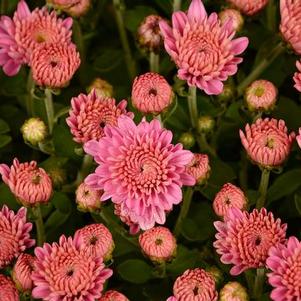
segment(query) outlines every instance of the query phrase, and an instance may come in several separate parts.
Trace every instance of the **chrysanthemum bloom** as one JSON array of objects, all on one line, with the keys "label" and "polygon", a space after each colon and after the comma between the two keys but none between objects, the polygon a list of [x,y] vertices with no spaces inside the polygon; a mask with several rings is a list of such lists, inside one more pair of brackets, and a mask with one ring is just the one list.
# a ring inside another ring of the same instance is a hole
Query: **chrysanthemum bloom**
[{"label": "chrysanthemum bloom", "polygon": [[28,254],[23,253],[19,256],[15,265],[14,266],[12,273],[12,277],[19,291],[24,292],[29,292],[31,291],[33,287],[33,283],[31,277],[31,276],[33,269],[34,261],[34,257]]},{"label": "chrysanthemum bloom", "polygon": [[198,154],[196,153],[191,161],[186,167],[186,170],[188,174],[195,178],[197,184],[201,185],[202,184],[207,180],[210,174],[210,170],[209,159],[208,155],[204,154]]},{"label": "chrysanthemum bloom", "polygon": [[160,263],[160,262],[169,261],[175,254],[177,245],[175,238],[168,228],[159,226],[160,227],[155,227],[146,231],[139,235],[139,243],[142,250],[145,255],[149,257],[152,261]]},{"label": "chrysanthemum bloom", "polygon": [[113,86],[108,82],[100,78],[96,78],[87,89],[88,93],[90,93],[94,88],[95,90],[95,92],[98,98],[112,97],[113,95]]},{"label": "chrysanthemum bloom", "polygon": [[88,10],[90,6],[91,2],[91,0],[47,0],[47,3],[52,5],[55,8],[63,11],[69,14],[74,17],[79,17],[85,14]]},{"label": "chrysanthemum bloom", "polygon": [[301,55],[301,44],[300,40],[301,30],[301,2],[296,0],[280,0],[280,9],[281,19],[280,30],[284,39],[296,53],[296,54]]},{"label": "chrysanthemum bloom", "polygon": [[269,256],[266,262],[267,266],[272,272],[268,274],[268,278],[270,285],[274,287],[271,294],[271,299],[275,301],[301,300],[301,281],[300,277],[301,255],[301,244],[299,240],[295,237],[290,237],[285,244],[279,244],[272,247],[269,252]]},{"label": "chrysanthemum bloom", "polygon": [[301,92],[301,61],[296,61],[296,66],[298,70],[298,72],[295,72],[293,79],[295,83],[294,87],[300,92]]},{"label": "chrysanthemum bloom", "polygon": [[74,141],[81,143],[87,142],[93,139],[98,140],[104,136],[104,130],[105,126],[110,125],[114,126],[117,125],[117,120],[119,116],[126,115],[132,118],[134,117],[133,113],[126,111],[127,102],[125,99],[116,105],[114,98],[98,97],[96,91],[92,90],[88,95],[82,94],[71,99],[71,108],[69,112],[69,116],[66,121],[70,128]]},{"label": "chrysanthemum bloom", "polygon": [[19,301],[19,297],[18,292],[10,278],[7,277],[1,274],[0,275],[0,300],[7,301]]},{"label": "chrysanthemum bloom", "polygon": [[27,120],[26,120],[22,126],[21,129],[22,134],[25,141],[30,143],[33,145],[35,145],[41,142],[46,138],[47,134],[47,128],[44,122],[39,118],[31,118]]},{"label": "chrysanthemum bloom", "polygon": [[164,224],[166,219],[166,211],[171,210],[174,204],[179,204],[182,200],[182,192],[181,187],[184,185],[195,185],[195,179],[186,172],[185,167],[192,159],[193,156],[191,152],[183,149],[181,144],[174,145],[171,143],[172,139],[172,132],[162,128],[159,121],[155,119],[150,122],[144,120],[137,125],[128,116],[121,116],[118,120],[118,127],[108,126],[104,128],[105,136],[98,141],[94,140],[87,142],[84,146],[85,152],[93,156],[95,161],[99,164],[95,172],[87,177],[85,182],[93,188],[105,190],[101,200],[106,200],[111,198],[114,203],[119,204],[124,204],[130,211],[129,213],[132,220],[136,219],[141,229],[146,230],[152,228],[155,223]]},{"label": "chrysanthemum bloom", "polygon": [[54,43],[69,44],[71,41],[71,36],[72,18],[66,18],[65,20],[58,18],[55,12],[49,13],[46,7],[41,9],[37,8],[31,13],[25,1],[21,0],[14,15],[13,20],[6,16],[2,16],[0,20],[0,32],[1,36],[0,43],[0,65],[3,66],[3,70],[6,74],[11,76],[17,74],[22,64],[29,64],[32,52],[43,44]]},{"label": "chrysanthemum bloom", "polygon": [[10,168],[5,164],[0,164],[0,173],[4,182],[8,185],[11,191],[20,202],[25,206],[34,206],[40,203],[47,203],[51,197],[52,191],[52,184],[50,178],[44,169],[38,167],[36,161],[27,162],[23,163],[19,163],[18,159],[14,159],[13,164]]},{"label": "chrysanthemum bloom", "polygon": [[149,51],[153,52],[158,53],[163,45],[163,37],[159,26],[159,22],[164,19],[163,18],[157,15],[148,15],[143,21],[140,25],[138,29],[138,41],[139,45]]},{"label": "chrysanthemum bloom", "polygon": [[163,76],[153,72],[149,72],[135,78],[132,89],[132,102],[135,107],[141,112],[146,114],[150,113],[155,114],[159,114],[163,111],[172,103],[173,97],[173,92],[170,86]]},{"label": "chrysanthemum bloom", "polygon": [[250,214],[246,211],[242,211],[236,208],[230,208],[225,218],[224,222],[220,221],[215,222],[214,225],[218,232],[216,235],[216,240],[214,243],[217,253],[221,255],[221,262],[225,264],[234,264],[230,271],[230,275],[238,275],[244,271],[251,268],[260,268],[265,266],[265,262],[268,256],[268,252],[271,247],[280,242],[280,243],[285,241],[286,229],[287,228],[286,224],[281,224],[280,219],[275,219],[272,213],[263,208],[259,211],[255,208]]},{"label": "chrysanthemum bloom", "polygon": [[30,232],[32,228],[32,224],[26,222],[26,214],[27,210],[23,207],[16,214],[6,206],[3,206],[0,212],[0,243],[1,247],[0,250],[0,269],[5,267],[11,263],[13,259],[17,257],[28,248],[32,247],[35,243],[36,240],[30,239]]},{"label": "chrysanthemum bloom", "polygon": [[104,262],[110,259],[114,248],[114,243],[112,235],[108,229],[102,224],[92,224],[84,227],[76,231],[76,235],[81,236],[83,246],[86,250],[88,252],[94,256],[102,257]]},{"label": "chrysanthemum bloom", "polygon": [[219,296],[219,300],[222,301],[248,301],[249,299],[249,295],[248,297],[247,290],[238,282],[228,282],[221,290]]},{"label": "chrysanthemum bloom", "polygon": [[267,4],[268,4],[268,0],[226,0],[243,13],[250,16],[255,14],[264,9]]},{"label": "chrysanthemum bloom", "polygon": [[198,118],[198,122],[197,126],[199,131],[202,133],[211,133],[213,130],[215,126],[215,121],[213,117],[209,115],[205,115]]},{"label": "chrysanthemum bloom", "polygon": [[60,43],[56,44],[44,44],[40,47],[34,50],[31,56],[31,66],[32,74],[33,78],[37,85],[44,87],[51,88],[61,88],[67,86],[69,82],[80,65],[80,56],[76,49],[76,46],[73,44],[63,44]]},{"label": "chrysanthemum bloom", "polygon": [[272,82],[265,80],[255,80],[246,90],[245,95],[245,99],[247,106],[250,111],[268,111],[272,109],[273,109],[277,99],[278,91],[274,84]]},{"label": "chrysanthemum bloom", "polygon": [[250,158],[257,164],[268,169],[282,165],[289,155],[293,141],[295,137],[295,133],[293,132],[289,134],[284,121],[280,120],[266,118],[264,119],[258,119],[250,126],[248,123],[245,128],[245,133],[240,129],[240,135],[241,141]]},{"label": "chrysanthemum bloom", "polygon": [[101,301],[129,301],[127,297],[124,296],[124,295],[117,291],[113,290],[109,290],[98,300]]},{"label": "chrysanthemum bloom", "polygon": [[247,200],[242,190],[236,186],[230,183],[228,183],[223,185],[222,189],[217,193],[213,202],[213,208],[216,214],[217,215],[223,217],[227,214],[228,210],[231,208],[245,209],[245,208],[247,204]]},{"label": "chrysanthemum bloom", "polygon": [[105,281],[112,275],[112,270],[105,268],[101,257],[96,257],[86,251],[82,243],[80,236],[76,236],[74,239],[61,236],[59,242],[51,245],[46,243],[43,247],[37,247],[35,250],[36,259],[34,265],[34,270],[32,274],[32,279],[35,287],[32,292],[32,296],[37,299],[42,299],[46,301],[52,301],[61,300],[70,301],[77,300],[88,301],[97,299],[101,297]]},{"label": "chrysanthemum bloom", "polygon": [[208,17],[205,9],[201,0],[192,0],[187,14],[180,11],[173,13],[172,22],[172,29],[165,20],[159,23],[164,39],[165,48],[178,67],[178,77],[183,80],[186,80],[189,86],[195,86],[203,90],[208,94],[220,94],[223,90],[223,81],[237,72],[237,65],[242,62],[242,58],[235,56],[242,53],[247,47],[248,43],[248,39],[244,37],[232,39],[235,33],[233,29],[231,20],[222,26],[215,12]]},{"label": "chrysanthemum bloom", "polygon": [[78,187],[76,191],[76,202],[78,206],[78,208],[82,211],[91,211],[91,212],[99,210],[101,207],[101,199],[102,191],[93,189],[83,182]]},{"label": "chrysanthemum bloom", "polygon": [[198,268],[193,270],[187,270],[180,276],[176,280],[173,287],[173,292],[174,296],[167,299],[167,301],[192,301],[196,300],[201,301],[216,301],[218,297],[218,294],[215,287],[215,282],[213,277],[208,273],[202,269]]},{"label": "chrysanthemum bloom", "polygon": [[243,26],[244,22],[244,18],[243,17],[239,11],[235,9],[225,9],[219,13],[219,17],[221,21],[222,26],[223,25],[230,20],[232,21],[233,30],[237,32],[241,30]]}]

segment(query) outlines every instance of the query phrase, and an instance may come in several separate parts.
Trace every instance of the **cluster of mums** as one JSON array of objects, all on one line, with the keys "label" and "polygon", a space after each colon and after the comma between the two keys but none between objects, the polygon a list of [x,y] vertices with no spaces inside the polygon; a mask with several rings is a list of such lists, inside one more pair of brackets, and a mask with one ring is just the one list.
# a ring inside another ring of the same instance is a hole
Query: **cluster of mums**
[{"label": "cluster of mums", "polygon": [[[174,93],[166,79],[157,73],[149,72],[139,76],[134,80],[131,99],[133,104],[141,113],[154,115],[150,122],[144,117],[137,125],[133,120],[135,114],[127,111],[127,100],[117,103],[111,95],[111,87],[101,82],[88,93],[72,98],[70,112],[66,121],[76,142],[82,145],[87,156],[93,157],[97,167],[76,190],[76,201],[80,210],[92,212],[101,211],[101,204],[109,199],[113,202],[116,216],[129,227],[129,232],[133,235],[139,234],[139,244],[144,254],[156,264],[172,260],[176,255],[176,239],[169,229],[159,225],[165,224],[168,213],[182,201],[182,186],[204,185],[210,174],[209,157],[205,154],[194,153],[183,149],[182,143],[172,144],[173,134],[163,126],[160,117],[172,104]],[[0,269],[13,266],[11,276],[0,275],[0,300],[14,301],[19,300],[18,291],[31,294],[34,298],[52,301],[86,301],[103,300],[127,301],[127,297],[116,291],[104,291],[104,284],[113,272],[105,266],[112,255],[114,244],[110,231],[103,224],[92,224],[80,229],[71,237],[61,236],[58,243],[42,244],[34,249],[34,256],[23,253],[36,244],[29,236],[33,225],[26,220],[27,207],[39,216],[40,205],[48,202],[51,198],[53,186],[50,176],[35,161],[22,163],[15,159],[11,167],[1,163],[0,170],[2,178],[23,207],[16,214],[4,206],[0,213]],[[178,68],[178,77],[186,81],[191,88],[197,87],[209,95],[218,95],[224,91],[224,81],[237,72],[237,65],[243,61],[239,56],[247,47],[249,39],[242,37],[233,39],[243,22],[240,12],[251,16],[265,7],[269,0],[228,0],[236,9],[230,8],[221,13],[220,18],[214,13],[208,16],[201,0],[192,0],[188,12],[176,11],[172,17],[172,26],[159,16],[148,16],[139,29],[139,42],[153,52],[164,42],[165,48]],[[275,301],[301,300],[300,280],[301,244],[296,237],[286,237],[287,226],[264,208],[265,194],[259,198],[255,209],[248,212],[248,203],[243,191],[231,183],[226,183],[213,199],[213,209],[220,220],[214,223],[217,232],[214,246],[223,263],[231,265],[230,275],[236,276],[249,269],[257,269],[257,279],[268,270],[268,280],[273,289],[270,297]],[[23,64],[30,66],[34,83],[45,90],[66,87],[80,64],[80,57],[71,39],[72,19],[58,17],[58,9],[77,17],[89,8],[89,1],[49,1],[49,6],[30,11],[25,1],[21,0],[13,17],[2,16],[0,20],[0,64],[7,75],[16,75]],[[262,184],[267,183],[270,172],[284,164],[288,157],[296,135],[288,132],[284,121],[267,118],[260,118],[240,132],[241,141],[251,161],[259,166],[262,171]],[[246,290],[237,282],[228,283],[218,294],[214,273],[197,268],[185,272],[174,281],[173,294],[167,301],[217,300],[219,295],[221,300],[248,300]],[[297,54],[301,54],[300,34],[301,30],[301,1],[281,0],[281,21],[280,30],[283,38]],[[262,112],[272,110],[277,98],[277,90],[273,84],[264,80],[252,82],[245,91],[246,104],[250,111]],[[47,128],[41,120],[31,119],[21,127],[25,140],[34,145],[45,139]],[[296,89],[301,90],[301,75],[297,72],[294,77]],[[196,113],[191,106],[190,111],[193,123]],[[255,281],[254,290],[256,295],[259,281]],[[301,134],[296,138],[301,148]]]}]

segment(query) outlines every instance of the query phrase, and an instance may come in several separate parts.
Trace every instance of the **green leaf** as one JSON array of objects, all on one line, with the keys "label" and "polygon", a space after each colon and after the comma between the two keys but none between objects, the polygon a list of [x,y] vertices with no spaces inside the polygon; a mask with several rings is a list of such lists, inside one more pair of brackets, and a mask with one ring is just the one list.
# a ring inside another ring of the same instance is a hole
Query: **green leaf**
[{"label": "green leaf", "polygon": [[0,134],[4,134],[10,131],[9,125],[2,119],[0,119]]},{"label": "green leaf", "polygon": [[46,233],[51,230],[52,231],[58,228],[65,223],[65,222],[68,218],[69,214],[62,213],[61,211],[57,210],[55,210],[49,217],[46,222],[45,225],[45,229]]},{"label": "green leaf", "polygon": [[1,206],[6,205],[11,209],[13,210],[17,210],[21,207],[20,206],[16,200],[15,196],[12,194],[9,188],[6,184],[2,183],[1,185],[0,183],[0,204]]},{"label": "green leaf", "polygon": [[0,135],[0,148],[4,147],[5,146],[11,142],[12,140],[11,136],[5,135]]},{"label": "green leaf", "polygon": [[301,217],[301,196],[298,194],[297,193],[294,197],[295,205],[298,212]]},{"label": "green leaf", "polygon": [[55,207],[57,209],[62,213],[64,214],[68,214],[71,210],[72,209],[72,205],[70,200],[67,195],[61,192],[54,192],[53,196],[51,200],[52,203]]}]

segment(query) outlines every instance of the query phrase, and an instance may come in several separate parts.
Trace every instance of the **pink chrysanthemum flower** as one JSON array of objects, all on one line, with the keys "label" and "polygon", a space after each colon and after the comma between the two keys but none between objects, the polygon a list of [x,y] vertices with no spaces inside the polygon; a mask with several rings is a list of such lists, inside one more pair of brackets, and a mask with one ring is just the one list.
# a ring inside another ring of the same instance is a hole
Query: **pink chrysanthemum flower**
[{"label": "pink chrysanthemum flower", "polygon": [[79,186],[76,191],[76,202],[78,206],[79,210],[84,211],[91,211],[91,212],[99,210],[101,207],[101,199],[102,191],[96,190],[93,189],[83,182]]},{"label": "pink chrysanthemum flower", "polygon": [[268,0],[226,0],[243,13],[250,16],[255,14],[264,9],[267,4],[268,4]]},{"label": "pink chrysanthemum flower", "polygon": [[76,235],[81,236],[83,247],[87,249],[85,250],[94,256],[102,257],[104,262],[110,259],[114,248],[114,243],[112,235],[108,229],[102,224],[92,224],[84,227],[76,231]]},{"label": "pink chrysanthemum flower", "polygon": [[268,254],[270,248],[280,242],[284,242],[285,238],[287,225],[281,223],[280,219],[275,219],[272,213],[263,208],[259,211],[255,208],[250,214],[246,211],[242,211],[236,208],[230,208],[226,216],[224,222],[218,221],[213,224],[218,231],[216,235],[216,240],[214,243],[217,253],[221,255],[221,262],[225,264],[234,264],[230,271],[230,275],[238,275],[247,269],[264,267]]},{"label": "pink chrysanthemum flower", "polygon": [[297,60],[299,61],[296,61],[296,66],[298,70],[298,72],[295,72],[293,79],[295,83],[294,87],[300,92],[301,92],[301,61]]},{"label": "pink chrysanthemum flower", "polygon": [[62,19],[57,17],[56,13],[54,12],[49,13],[46,7],[41,9],[37,8],[32,13],[24,0],[20,0],[16,11],[14,15],[13,20],[6,16],[2,16],[0,20],[0,32],[1,36],[0,43],[0,65],[3,66],[3,71],[10,76],[17,74],[22,64],[29,64],[32,52],[43,44],[54,43],[65,43],[69,44],[71,41],[71,36],[72,18]]},{"label": "pink chrysanthemum flower", "polygon": [[248,301],[249,299],[249,297],[246,289],[238,282],[228,282],[221,290],[219,296],[219,300],[222,301]]},{"label": "pink chrysanthemum flower", "polygon": [[63,44],[60,43],[56,44],[44,44],[40,47],[35,49],[32,53],[31,58],[31,66],[32,74],[33,78],[37,85],[44,87],[51,88],[61,88],[67,86],[69,82],[78,68],[80,64],[80,56],[76,49],[76,46],[73,44]]},{"label": "pink chrysanthemum flower", "polygon": [[19,163],[18,159],[14,159],[13,164],[10,168],[5,164],[0,164],[0,173],[4,182],[8,185],[11,191],[20,202],[25,206],[34,206],[40,203],[47,203],[51,197],[52,191],[52,183],[50,178],[44,169],[38,167],[36,161],[27,162],[23,163]]},{"label": "pink chrysanthemum flower", "polygon": [[27,210],[23,207],[16,214],[6,206],[3,206],[0,212],[0,269],[5,267],[11,263],[13,259],[17,257],[28,248],[32,247],[35,243],[36,240],[30,239],[30,232],[32,228],[32,224],[26,222],[26,214]]},{"label": "pink chrysanthemum flower", "polygon": [[227,213],[230,208],[246,209],[245,208],[247,204],[247,200],[242,190],[236,186],[230,183],[228,183],[223,185],[222,189],[217,193],[213,202],[213,208],[217,216],[224,217]]},{"label": "pink chrysanthemum flower", "polygon": [[17,301],[21,300],[19,298],[18,292],[10,278],[7,277],[1,274],[0,275],[0,300],[5,301]]},{"label": "pink chrysanthemum flower", "polygon": [[269,256],[266,261],[267,267],[272,271],[268,275],[268,279],[270,284],[274,287],[271,294],[271,299],[275,301],[301,300],[301,276],[300,272],[301,262],[301,244],[299,240],[295,237],[290,237],[285,244],[279,244],[272,247],[269,252]]},{"label": "pink chrysanthemum flower", "polygon": [[69,14],[74,17],[79,17],[85,14],[88,10],[90,8],[91,0],[47,0],[47,4],[48,3],[52,5],[57,9],[61,10]]},{"label": "pink chrysanthemum flower", "polygon": [[187,270],[180,276],[176,280],[173,287],[173,294],[175,295],[167,299],[167,301],[192,301],[196,300],[201,301],[216,301],[218,297],[218,294],[215,287],[215,282],[213,277],[208,273],[202,269],[198,268],[193,270]]},{"label": "pink chrysanthemum flower", "polygon": [[208,16],[201,0],[192,0],[187,14],[180,11],[173,13],[172,20],[172,29],[166,21],[161,21],[160,26],[164,39],[165,48],[178,67],[178,77],[183,80],[186,80],[189,86],[195,86],[203,90],[209,95],[213,94],[216,95],[222,93],[223,89],[223,83],[229,76],[234,75],[237,71],[237,65],[242,62],[242,58],[235,56],[242,53],[247,47],[248,43],[248,39],[244,37],[233,39],[235,32],[233,29],[231,20],[222,26],[215,12]]},{"label": "pink chrysanthemum flower", "polygon": [[248,123],[245,128],[245,133],[240,129],[240,135],[241,141],[250,158],[257,164],[268,169],[282,165],[289,155],[293,141],[295,137],[295,133],[293,132],[289,134],[284,121],[280,120],[266,118],[264,119],[258,119],[250,126]]},{"label": "pink chrysanthemum flower", "polygon": [[129,301],[127,297],[124,296],[124,295],[117,291],[113,290],[109,290],[98,300],[101,301]]},{"label": "pink chrysanthemum flower", "polygon": [[51,245],[46,243],[43,247],[37,247],[35,250],[36,259],[34,265],[34,270],[32,274],[32,279],[35,286],[32,292],[32,296],[38,299],[42,299],[46,301],[58,301],[56,300],[72,301],[76,300],[89,301],[97,299],[101,297],[105,281],[112,275],[112,270],[105,268],[101,257],[96,257],[86,251],[79,235],[73,239],[70,237],[61,236],[59,242]]},{"label": "pink chrysanthemum flower", "polygon": [[159,226],[148,230],[143,233],[139,235],[139,243],[143,253],[147,256],[153,261],[158,263],[170,260],[175,254],[177,246],[175,238],[168,228]]},{"label": "pink chrysanthemum flower", "polygon": [[69,126],[75,141],[79,143],[84,143],[93,139],[98,140],[104,136],[104,126],[109,125],[116,126],[118,117],[122,115],[126,115],[132,118],[134,117],[133,112],[126,112],[127,100],[122,100],[117,106],[114,98],[102,97],[98,97],[95,90],[92,90],[88,95],[82,94],[76,97],[73,97],[71,101],[71,108],[69,112],[69,117],[65,120]]},{"label": "pink chrysanthemum flower", "polygon": [[280,30],[284,39],[296,53],[296,54],[301,55],[301,43],[300,39],[301,31],[301,2],[297,0],[280,0],[280,11],[281,17]]},{"label": "pink chrysanthemum flower", "polygon": [[33,287],[33,283],[31,277],[33,270],[34,261],[34,257],[28,254],[23,253],[19,256],[15,265],[14,266],[12,273],[12,277],[19,291],[24,292],[29,292],[31,291]]},{"label": "pink chrysanthemum flower", "polygon": [[210,170],[209,159],[208,155],[204,154],[199,154],[195,153],[193,158],[191,162],[186,166],[186,170],[188,174],[195,178],[197,184],[203,184],[208,178],[210,174]]},{"label": "pink chrysanthemum flower", "polygon": [[141,112],[146,114],[149,113],[155,114],[159,114],[167,108],[171,103],[173,99],[173,92],[170,86],[163,76],[153,72],[149,72],[135,78],[132,89],[132,102],[135,107]]},{"label": "pink chrysanthemum flower", "polygon": [[219,13],[219,17],[222,25],[226,24],[230,19],[232,22],[232,24],[233,30],[237,32],[241,30],[243,26],[244,22],[244,18],[243,17],[239,11],[235,9],[234,9],[229,8],[224,10]]},{"label": "pink chrysanthemum flower", "polygon": [[84,147],[85,152],[93,156],[95,161],[99,164],[95,172],[87,177],[85,182],[93,188],[105,190],[101,200],[106,200],[111,198],[114,203],[119,204],[124,204],[130,210],[129,214],[135,218],[141,229],[146,230],[153,227],[155,223],[164,224],[166,219],[166,211],[171,210],[174,204],[179,204],[182,199],[182,192],[181,187],[184,185],[195,185],[195,179],[186,173],[185,166],[191,161],[193,154],[189,151],[184,150],[181,144],[174,145],[171,143],[172,139],[172,132],[162,128],[158,120],[152,120],[150,123],[144,120],[136,126],[133,120],[126,116],[121,116],[118,120],[118,127],[107,126],[104,130],[105,136],[98,141],[92,140],[86,143]]}]

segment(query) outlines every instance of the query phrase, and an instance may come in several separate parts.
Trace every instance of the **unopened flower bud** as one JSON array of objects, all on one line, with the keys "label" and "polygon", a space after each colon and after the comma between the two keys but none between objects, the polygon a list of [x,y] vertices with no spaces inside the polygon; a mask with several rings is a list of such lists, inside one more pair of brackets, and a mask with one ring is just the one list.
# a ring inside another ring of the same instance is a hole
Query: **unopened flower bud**
[{"label": "unopened flower bud", "polygon": [[220,301],[234,301],[232,300],[239,301],[248,301],[249,299],[246,289],[239,283],[237,282],[229,282],[221,289],[220,294]]},{"label": "unopened flower bud", "polygon": [[26,120],[24,124],[22,125],[21,130],[23,137],[23,139],[33,145],[36,145],[41,142],[46,138],[47,134],[47,128],[44,122],[39,118],[31,118],[27,120]]},{"label": "unopened flower bud", "polygon": [[233,85],[229,84],[225,84],[223,88],[223,89],[222,93],[217,96],[218,100],[222,103],[225,103],[231,101],[234,97],[235,93]]},{"label": "unopened flower bud", "polygon": [[208,115],[209,116],[201,116],[198,120],[198,127],[200,132],[205,133],[209,133],[213,131],[215,125],[215,121],[212,117]]},{"label": "unopened flower bud", "polygon": [[96,78],[87,89],[88,94],[89,93],[93,90],[91,89],[95,89],[96,95],[101,98],[104,97],[112,97],[113,95],[113,87],[111,84],[104,80],[100,78]]},{"label": "unopened flower bud", "polygon": [[184,147],[185,149],[189,149],[193,147],[195,143],[195,139],[192,133],[188,132],[184,133],[180,136],[179,141]]},{"label": "unopened flower bud", "polygon": [[214,278],[216,285],[218,285],[222,282],[224,277],[223,278],[223,274],[222,271],[215,266],[212,266],[206,269],[206,271]]},{"label": "unopened flower bud", "polygon": [[76,202],[80,211],[87,211],[91,212],[99,210],[101,206],[101,202],[100,197],[101,199],[102,192],[97,190],[93,190],[93,189],[83,182],[79,186],[76,191]]},{"label": "unopened flower bud", "polygon": [[209,177],[211,168],[210,168],[208,155],[204,154],[194,154],[194,156],[192,160],[186,167],[186,169],[187,173],[195,178],[197,184],[200,185],[204,184]]},{"label": "unopened flower bud", "polygon": [[74,17],[79,17],[85,14],[88,10],[89,9],[91,0],[47,0],[47,3],[51,5],[56,9],[62,10],[63,11],[69,14]]},{"label": "unopened flower bud", "polygon": [[221,21],[222,24],[224,24],[230,20],[232,21],[232,28],[237,32],[241,30],[243,26],[244,22],[244,18],[243,17],[239,11],[235,9],[225,9],[219,13],[219,17]]}]

